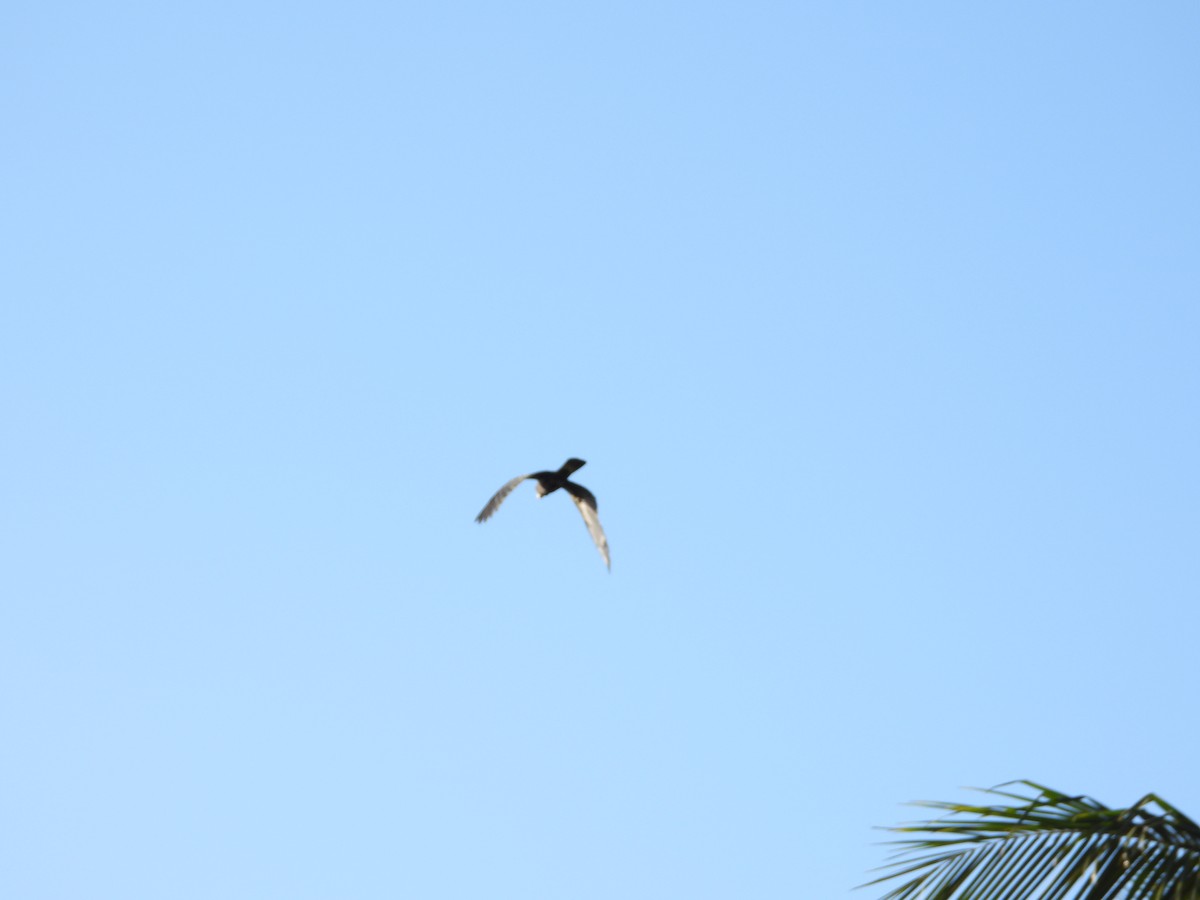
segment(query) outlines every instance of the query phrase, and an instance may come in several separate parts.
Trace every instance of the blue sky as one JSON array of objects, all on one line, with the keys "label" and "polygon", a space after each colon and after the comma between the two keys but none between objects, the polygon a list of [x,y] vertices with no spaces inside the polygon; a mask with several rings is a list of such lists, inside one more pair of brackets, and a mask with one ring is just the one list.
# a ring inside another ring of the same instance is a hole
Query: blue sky
[{"label": "blue sky", "polygon": [[[1196,637],[1200,628],[1200,308],[1200,12],[1194,4],[604,4],[13,3],[0,12],[0,414],[0,858],[0,894],[26,898],[687,898],[844,896],[886,858],[874,828],[913,817],[906,800],[965,798],[962,787],[1027,778],[1122,805],[1152,790],[1197,817]],[[504,480],[575,456],[589,461],[575,478],[596,494],[614,559],[608,575],[569,499],[522,486],[484,527],[471,519]]]}]

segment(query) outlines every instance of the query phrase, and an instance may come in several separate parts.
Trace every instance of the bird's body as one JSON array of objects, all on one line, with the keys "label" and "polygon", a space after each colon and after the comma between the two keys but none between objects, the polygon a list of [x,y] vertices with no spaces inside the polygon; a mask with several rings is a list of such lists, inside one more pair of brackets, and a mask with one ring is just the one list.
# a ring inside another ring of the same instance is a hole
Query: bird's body
[{"label": "bird's body", "polygon": [[579,510],[589,531],[607,567],[611,569],[610,557],[607,540],[598,518],[596,500],[593,494],[582,486],[569,480],[569,476],[585,464],[584,460],[570,458],[556,471],[545,471],[519,476],[509,481],[496,492],[476,518],[476,522],[483,523],[493,515],[507,496],[522,482],[529,479],[537,479],[536,492],[540,498],[561,488],[568,493]]}]

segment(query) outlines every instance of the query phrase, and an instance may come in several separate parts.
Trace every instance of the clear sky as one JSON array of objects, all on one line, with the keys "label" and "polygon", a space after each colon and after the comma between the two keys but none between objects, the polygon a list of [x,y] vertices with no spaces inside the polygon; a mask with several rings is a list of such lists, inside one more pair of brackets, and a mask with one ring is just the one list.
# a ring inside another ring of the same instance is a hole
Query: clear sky
[{"label": "clear sky", "polygon": [[[962,789],[1025,777],[1122,805],[1152,790],[1199,817],[1200,450],[1200,6],[1180,3],[71,3],[11,1],[0,10],[0,895],[16,898],[821,898],[845,896],[886,858],[876,827],[915,817],[910,799],[967,799]],[[597,495],[614,562],[608,574],[569,498],[521,486],[485,526],[472,519],[501,483],[575,455],[589,462],[575,477]]]}]

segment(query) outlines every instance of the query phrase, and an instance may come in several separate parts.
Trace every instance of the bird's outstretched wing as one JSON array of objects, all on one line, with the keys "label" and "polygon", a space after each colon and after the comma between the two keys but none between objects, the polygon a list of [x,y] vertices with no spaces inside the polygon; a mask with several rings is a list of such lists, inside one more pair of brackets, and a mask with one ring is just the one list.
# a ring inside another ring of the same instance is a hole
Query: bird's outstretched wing
[{"label": "bird's outstretched wing", "polygon": [[508,495],[523,481],[531,477],[530,475],[522,475],[509,481],[496,492],[476,518],[476,523],[482,523],[493,515]]},{"label": "bird's outstretched wing", "polygon": [[582,515],[586,526],[609,570],[611,570],[611,564],[608,543],[598,517],[595,497],[586,488],[568,481],[564,486]]}]

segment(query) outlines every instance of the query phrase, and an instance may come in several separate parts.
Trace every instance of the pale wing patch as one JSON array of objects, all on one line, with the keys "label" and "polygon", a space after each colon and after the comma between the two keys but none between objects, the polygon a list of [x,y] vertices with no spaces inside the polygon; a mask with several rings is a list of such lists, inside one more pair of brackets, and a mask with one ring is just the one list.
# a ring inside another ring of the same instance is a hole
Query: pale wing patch
[{"label": "pale wing patch", "polygon": [[579,510],[587,528],[609,570],[611,570],[610,554],[606,537],[593,504],[586,499],[571,492],[572,499]]},{"label": "pale wing patch", "polygon": [[499,489],[475,519],[476,523],[482,523],[492,516],[500,506],[506,497],[523,481],[532,476],[524,475],[515,478],[506,483],[503,487]]}]

